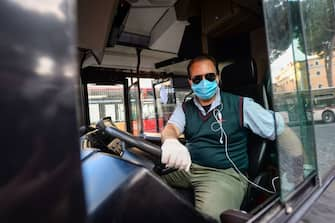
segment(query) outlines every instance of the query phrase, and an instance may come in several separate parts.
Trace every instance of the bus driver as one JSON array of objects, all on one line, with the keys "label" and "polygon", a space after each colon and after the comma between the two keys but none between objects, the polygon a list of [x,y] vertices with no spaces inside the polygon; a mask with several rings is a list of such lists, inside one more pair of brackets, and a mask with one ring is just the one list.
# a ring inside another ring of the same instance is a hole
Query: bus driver
[{"label": "bus driver", "polygon": [[[177,106],[162,133],[162,154],[161,161],[168,167],[173,167],[180,170],[163,176],[163,180],[172,186],[187,188],[191,187],[194,189],[196,209],[219,220],[219,216],[225,209],[239,209],[245,194],[248,184],[245,177],[240,176],[247,171],[248,165],[246,128],[264,138],[274,140],[276,132],[278,136],[284,129],[284,121],[278,113],[265,109],[251,99],[220,91],[218,85],[219,81],[218,68],[215,59],[204,54],[191,60],[187,67],[189,83],[195,95],[193,99]],[[187,142],[185,146],[178,141],[178,136],[183,133]],[[276,124],[273,122],[276,117]]]}]

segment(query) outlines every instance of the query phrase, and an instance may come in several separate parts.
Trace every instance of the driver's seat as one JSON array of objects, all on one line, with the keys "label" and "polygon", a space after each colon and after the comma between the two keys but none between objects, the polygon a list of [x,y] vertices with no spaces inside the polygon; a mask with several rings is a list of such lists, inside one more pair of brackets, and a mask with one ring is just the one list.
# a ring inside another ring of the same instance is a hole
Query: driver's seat
[{"label": "driver's seat", "polygon": [[[243,59],[224,67],[221,72],[221,89],[226,92],[232,93],[238,95],[252,98],[258,103],[267,108],[268,104],[266,100],[265,92],[263,89],[263,85],[257,83],[257,68],[253,59]],[[249,161],[248,178],[257,184],[261,184],[265,179],[269,175],[261,173],[268,155],[267,148],[267,140],[256,135],[249,131],[248,136],[248,151]],[[257,199],[259,195],[258,190],[250,186],[249,184],[247,193],[241,207],[242,210],[249,211],[257,204]]]}]

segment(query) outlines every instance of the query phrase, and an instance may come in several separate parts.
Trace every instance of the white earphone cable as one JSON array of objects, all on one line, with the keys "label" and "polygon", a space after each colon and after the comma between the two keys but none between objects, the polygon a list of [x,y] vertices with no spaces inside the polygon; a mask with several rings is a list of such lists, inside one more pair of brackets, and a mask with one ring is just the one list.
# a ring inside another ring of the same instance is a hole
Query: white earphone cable
[{"label": "white earphone cable", "polygon": [[[239,174],[241,176],[249,183],[255,187],[260,189],[266,192],[271,194],[275,194],[277,192],[275,187],[274,182],[277,178],[278,179],[280,178],[277,176],[272,179],[272,183],[273,191],[267,189],[249,180],[238,168],[230,157],[228,153],[228,138],[226,133],[222,125],[222,115],[220,110],[216,108],[213,111],[214,118],[216,119],[216,123],[214,121],[211,125],[211,130],[215,132],[220,131],[221,133],[220,139],[220,143],[223,144],[223,134],[225,138],[225,153],[227,158],[234,168]],[[214,128],[214,126],[215,124],[219,124],[219,128]]]}]

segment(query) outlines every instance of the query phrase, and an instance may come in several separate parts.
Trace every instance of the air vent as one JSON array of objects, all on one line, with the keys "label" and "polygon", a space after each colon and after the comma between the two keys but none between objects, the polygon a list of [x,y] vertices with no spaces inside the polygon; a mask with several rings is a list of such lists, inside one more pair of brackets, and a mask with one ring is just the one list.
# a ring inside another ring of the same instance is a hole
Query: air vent
[{"label": "air vent", "polygon": [[127,0],[129,3],[133,4],[138,2],[140,0]]},{"label": "air vent", "polygon": [[175,0],[146,0],[153,5],[163,5],[167,6],[167,5],[171,6],[177,1]]},{"label": "air vent", "polygon": [[157,6],[168,7],[173,6],[175,4],[176,0],[127,0],[132,6],[137,7],[153,6]]}]

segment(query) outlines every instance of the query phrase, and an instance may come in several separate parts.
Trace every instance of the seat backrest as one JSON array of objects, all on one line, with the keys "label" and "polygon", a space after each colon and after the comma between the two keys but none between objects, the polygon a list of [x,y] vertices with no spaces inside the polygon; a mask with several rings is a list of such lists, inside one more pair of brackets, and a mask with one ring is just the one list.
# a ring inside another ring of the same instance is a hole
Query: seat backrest
[{"label": "seat backrest", "polygon": [[244,59],[235,62],[224,67],[221,72],[221,82],[220,86],[222,90],[231,93],[242,96],[250,97],[263,106],[263,101],[261,85],[257,84],[257,68],[256,64],[253,59]]},{"label": "seat backrest", "polygon": [[[262,85],[257,83],[257,68],[254,60],[250,59],[242,59],[244,60],[237,61],[224,67],[221,72],[221,82],[220,86],[223,91],[231,93],[242,96],[249,97],[253,99],[258,103],[262,105],[266,104],[263,95]],[[261,169],[264,163],[266,153],[266,140],[256,135],[249,131],[248,138],[249,171],[248,169],[249,178],[252,180],[257,176]]]}]

